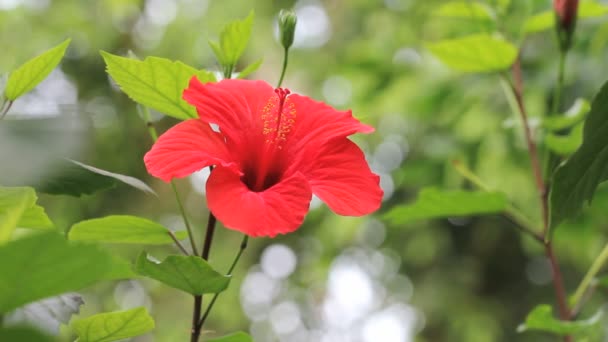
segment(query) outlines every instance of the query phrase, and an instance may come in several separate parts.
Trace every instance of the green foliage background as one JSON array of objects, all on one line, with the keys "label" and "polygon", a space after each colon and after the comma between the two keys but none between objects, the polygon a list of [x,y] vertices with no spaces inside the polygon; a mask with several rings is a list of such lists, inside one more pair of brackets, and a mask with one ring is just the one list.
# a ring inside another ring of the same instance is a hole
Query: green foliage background
[{"label": "green foliage background", "polygon": [[[93,2],[66,0],[47,2],[17,1],[16,8],[0,8],[0,71],[11,71],[24,61],[70,37],[72,41],[60,69],[77,90],[77,102],[67,103],[58,95],[59,110],[43,102],[42,109],[20,106],[18,102],[40,101],[41,92],[19,100],[2,125],[27,125],[13,141],[34,143],[17,152],[1,147],[0,175],[4,186],[22,172],[44,180],[57,172],[52,162],[41,163],[50,156],[69,157],[103,169],[142,178],[156,190],[159,199],[122,184],[96,194],[76,197],[41,195],[39,201],[59,228],[65,230],[78,221],[109,215],[137,215],[164,222],[177,222],[178,211],[169,186],[147,175],[141,158],[153,143],[134,103],[110,84],[99,49],[124,56],[130,50],[140,57],[160,56],[201,68],[219,69],[207,40],[216,38],[226,23],[256,11],[252,38],[237,71],[263,57],[264,63],[252,76],[275,84],[280,72],[282,50],[274,32],[276,13],[283,8],[310,6],[327,14],[329,30],[321,34],[316,47],[294,47],[284,86],[342,108],[351,108],[355,116],[377,128],[376,134],[354,137],[380,169],[385,169],[383,186],[393,187],[379,214],[369,218],[345,218],[334,215],[324,206],[313,210],[297,233],[273,239],[254,239],[205,327],[213,334],[249,329],[251,323],[241,308],[239,287],[248,269],[255,270],[265,246],[277,243],[288,245],[298,254],[298,267],[282,286],[291,300],[321,306],[333,261],[354,251],[378,252],[394,262],[400,276],[390,275],[377,277],[387,294],[377,309],[402,301],[417,310],[416,341],[550,341],[543,333],[516,333],[516,328],[535,305],[555,302],[542,249],[499,216],[440,219],[399,224],[381,217],[393,206],[413,201],[421,188],[430,186],[446,189],[472,188],[454,169],[450,160],[459,159],[475,171],[490,187],[503,192],[532,219],[539,220],[536,195],[518,119],[511,112],[496,74],[464,74],[449,70],[428,52],[427,43],[500,28],[507,39],[523,47],[522,58],[526,101],[532,120],[548,110],[556,82],[558,47],[552,29],[522,37],[520,31],[527,17],[550,8],[550,0],[513,1],[496,23],[485,19],[449,18],[436,14],[443,0],[263,1],[258,2],[173,0],[162,6],[162,1],[103,0]],[[601,186],[591,207],[583,209],[584,217],[564,223],[555,233],[556,250],[570,294],[605,243],[608,192]],[[590,100],[607,78],[608,22],[600,17],[578,22],[574,46],[568,60],[562,110],[566,110],[579,96]],[[148,279],[141,279],[157,329],[135,341],[182,341],[188,336],[192,297]],[[106,282],[86,290],[82,316],[127,308],[116,292],[116,282]],[[240,236],[233,231],[219,229],[211,253],[211,262],[217,269],[226,270],[239,246]],[[193,190],[189,180],[177,182],[201,241],[207,217],[203,195]],[[127,245],[107,247],[116,253],[134,261],[140,250]],[[607,298],[599,291],[582,315],[590,317]],[[166,25],[153,24],[159,9],[177,13]],[[159,258],[174,251],[172,247],[152,246],[146,250]],[[178,122],[173,118],[158,116],[157,126],[161,131]],[[487,0],[483,3],[496,9],[509,1]],[[302,310],[304,323],[317,319],[305,315],[316,310]],[[33,120],[32,110],[47,115]],[[399,168],[389,168],[396,159]],[[57,145],[62,136],[66,145]]]}]

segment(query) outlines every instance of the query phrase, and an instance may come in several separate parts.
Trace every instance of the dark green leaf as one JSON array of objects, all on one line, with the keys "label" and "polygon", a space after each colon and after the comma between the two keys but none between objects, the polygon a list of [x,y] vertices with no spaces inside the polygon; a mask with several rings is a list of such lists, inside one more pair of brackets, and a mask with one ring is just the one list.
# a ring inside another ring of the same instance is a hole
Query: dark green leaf
[{"label": "dark green leaf", "polygon": [[447,217],[477,215],[486,214],[499,213],[505,210],[508,204],[507,198],[503,193],[497,192],[444,191],[433,188],[426,188],[421,190],[417,199],[413,204],[396,206],[383,216],[388,220],[395,224],[402,224],[417,220]]},{"label": "dark green leaf", "polygon": [[562,335],[568,335],[579,334],[584,332],[599,323],[602,315],[602,311],[600,311],[590,318],[586,320],[570,321],[563,321],[556,319],[553,315],[551,305],[542,304],[534,308],[528,315],[524,324],[523,324],[518,327],[518,331],[521,332],[529,330],[537,330]]},{"label": "dark green leaf", "polygon": [[0,187],[0,244],[9,240],[14,230],[18,224],[23,214],[31,207],[35,205],[36,195],[32,188],[24,187]]},{"label": "dark green leaf", "polygon": [[9,100],[13,101],[25,93],[31,90],[48,76],[51,72],[60,62],[70,42],[69,38],[57,46],[28,61],[10,74],[5,89],[5,97]]},{"label": "dark green leaf", "polygon": [[460,38],[440,41],[426,45],[430,52],[445,64],[450,67],[456,70],[466,72],[490,72],[503,70],[509,68],[513,63],[517,57],[518,51],[514,45],[499,37],[486,34],[476,34]]},{"label": "dark green leaf", "polygon": [[192,294],[199,295],[210,293],[218,293],[223,291],[229,286],[230,277],[221,274],[213,269],[206,261],[199,257],[195,256],[169,256],[162,263],[157,263],[149,260],[146,253],[142,252],[138,258],[135,267],[135,271],[140,274],[157,280],[165,284]]},{"label": "dark green leaf", "polygon": [[217,338],[209,339],[208,342],[253,342],[253,341],[252,337],[247,334],[243,332],[238,332]]},{"label": "dark green leaf", "polygon": [[608,178],[608,83],[606,83],[592,102],[591,109],[585,121],[583,132],[583,143],[575,153],[563,164],[556,171],[553,178],[553,184],[550,195],[551,215],[551,226],[555,227],[565,219],[574,217],[580,210],[585,202],[591,202],[597,186]]},{"label": "dark green leaf", "polygon": [[102,51],[101,53],[107,66],[107,71],[124,92],[134,101],[167,115],[182,120],[198,117],[195,108],[182,99],[182,92],[188,85],[191,78],[196,75],[201,82],[214,82],[215,78],[212,73],[202,70],[197,70],[179,61],[174,62],[167,59],[155,57],[148,57],[143,61],[118,56]]},{"label": "dark green leaf", "polygon": [[[88,241],[112,243],[143,244],[169,244],[173,243],[168,229],[157,223],[140,217],[122,215],[121,217],[119,215],[82,221],[73,225],[69,232],[69,239],[76,241]],[[173,233],[180,240],[187,237],[187,233],[183,231]]]},{"label": "dark green leaf", "polygon": [[13,342],[52,342],[56,340],[46,335],[33,328],[29,327],[0,327],[0,341]]},{"label": "dark green leaf", "polygon": [[0,313],[6,312],[33,301],[67,292],[81,289],[98,281],[131,277],[132,273],[127,263],[92,245],[70,243],[61,236],[53,233],[45,233],[31,236],[17,240],[0,247],[0,260],[11,261],[0,263]]},{"label": "dark green leaf", "polygon": [[154,329],[155,325],[154,321],[143,306],[135,309],[115,312],[98,314],[72,322],[71,326],[79,337],[78,342],[110,342],[141,335]]}]

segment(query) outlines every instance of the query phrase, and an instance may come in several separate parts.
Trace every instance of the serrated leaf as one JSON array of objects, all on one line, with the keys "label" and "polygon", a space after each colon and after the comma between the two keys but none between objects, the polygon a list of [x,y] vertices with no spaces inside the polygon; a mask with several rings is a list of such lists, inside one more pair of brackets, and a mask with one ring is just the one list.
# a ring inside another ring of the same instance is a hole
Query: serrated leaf
[{"label": "serrated leaf", "polygon": [[453,69],[464,72],[490,72],[503,70],[509,68],[516,59],[518,52],[517,48],[509,42],[499,37],[486,34],[476,34],[460,38],[440,41],[426,44],[429,51],[442,62]]},{"label": "serrated leaf", "polygon": [[242,55],[250,39],[252,31],[254,17],[254,13],[252,10],[244,20],[236,20],[226,25],[220,34],[220,38],[219,43],[211,41],[209,43],[219,63],[225,68],[229,68],[232,70]]},{"label": "serrated leaf", "polygon": [[529,330],[537,330],[562,335],[571,335],[583,333],[599,323],[602,315],[602,311],[598,311],[594,316],[586,320],[570,321],[563,321],[556,319],[553,315],[551,305],[542,304],[534,308],[528,315],[524,324],[520,325],[518,328],[518,332],[523,332]]},{"label": "serrated leaf", "polygon": [[12,72],[10,74],[4,91],[5,97],[9,100],[13,101],[25,93],[31,90],[48,76],[51,72],[59,63],[64,55],[67,48],[70,42],[70,38],[55,47],[30,60]]},{"label": "serrated leaf", "polygon": [[0,187],[0,244],[9,240],[13,232],[20,220],[22,216],[30,207],[34,206],[37,198],[33,189],[26,187]]},{"label": "serrated leaf", "polygon": [[224,291],[228,286],[230,281],[230,277],[221,274],[213,269],[206,261],[199,257],[195,256],[177,256],[173,255],[168,257],[161,263],[157,263],[149,260],[146,253],[142,251],[137,260],[135,266],[135,271],[140,274],[157,280],[169,286],[176,288],[194,295],[200,295],[210,293],[218,293]]},{"label": "serrated leaf", "polygon": [[141,307],[129,310],[98,314],[72,322],[71,326],[79,337],[78,342],[111,342],[144,334],[154,329],[155,325],[153,318],[148,313],[145,307]]},{"label": "serrated leaf", "polygon": [[588,101],[584,99],[579,98],[575,102],[571,108],[563,115],[551,116],[543,119],[542,127],[550,131],[559,131],[571,128],[580,122],[584,120],[590,109],[590,105]]},{"label": "serrated leaf", "polygon": [[558,167],[553,177],[553,184],[550,195],[551,217],[551,226],[555,227],[565,219],[574,217],[581,209],[586,201],[590,203],[599,184],[608,179],[608,81],[603,86],[592,102],[591,109],[585,121],[583,131],[583,143],[578,149],[565,163]]},{"label": "serrated leaf", "polygon": [[251,336],[243,332],[237,332],[228,335],[211,339],[208,340],[208,342],[253,342],[253,340]]},{"label": "serrated leaf", "polygon": [[508,202],[505,194],[498,192],[480,192],[462,191],[458,190],[454,191],[442,191],[435,188],[426,188],[421,190],[415,202],[411,204],[396,206],[383,216],[394,224],[402,224],[417,220],[450,217],[499,213],[505,210],[508,206]]},{"label": "serrated leaf", "polygon": [[17,225],[18,228],[38,229],[42,230],[55,229],[54,225],[47,215],[44,208],[38,205],[35,205],[25,210]]},{"label": "serrated leaf", "polygon": [[552,151],[557,154],[566,156],[571,154],[577,150],[580,146],[583,140],[583,124],[581,123],[572,129],[568,134],[564,134],[548,133],[545,137],[544,141],[546,146]]},{"label": "serrated leaf", "polygon": [[[89,241],[111,243],[142,244],[156,245],[163,244],[172,244],[173,242],[169,234],[169,230],[156,222],[134,216],[118,215],[82,221],[77,223],[71,227],[68,236],[70,240],[77,241]],[[173,234],[180,240],[187,237],[186,231],[178,231]]]},{"label": "serrated leaf", "polygon": [[237,78],[242,79],[246,78],[248,76],[259,68],[263,62],[262,58],[259,59],[248,66],[240,72],[238,74]]},{"label": "serrated leaf", "polygon": [[45,335],[41,332],[33,328],[29,327],[22,326],[18,327],[0,327],[0,341],[4,341],[11,342],[13,341],[18,342],[24,341],[31,342],[52,342],[56,340]]},{"label": "serrated leaf", "polygon": [[10,313],[5,317],[4,322],[5,326],[28,325],[36,327],[43,331],[52,335],[59,335],[60,325],[68,323],[73,315],[79,313],[80,307],[84,302],[81,296],[77,293],[67,293],[62,295],[48,298],[29,304]]},{"label": "serrated leaf", "polygon": [[102,51],[102,55],[107,67],[107,71],[125,93],[136,102],[172,117],[182,120],[198,117],[195,108],[182,99],[183,90],[187,87],[191,78],[196,75],[201,82],[215,82],[215,76],[211,73],[204,70],[197,70],[179,61],[174,61],[157,57],[148,57],[144,61],[118,56]]},{"label": "serrated leaf", "polygon": [[133,277],[127,263],[104,251],[92,245],[70,243],[61,236],[53,233],[43,233],[26,237],[12,242],[0,247],[0,260],[11,260],[0,264],[0,313],[8,312],[25,304],[44,298],[80,289],[93,284],[98,281]]},{"label": "serrated leaf", "polygon": [[441,5],[433,12],[436,16],[452,18],[458,18],[493,21],[495,16],[491,9],[484,4],[478,2],[468,1],[450,1]]},{"label": "serrated leaf", "polygon": [[[544,11],[528,18],[524,23],[523,29],[524,33],[535,33],[555,28],[555,13],[551,10],[548,11]],[[578,11],[577,15],[579,19],[584,19],[602,16],[608,14],[608,6],[594,1],[587,1],[579,3]]]},{"label": "serrated leaf", "polygon": [[157,196],[157,194],[146,184],[142,181],[138,179],[133,177],[111,172],[101,169],[73,160],[68,160],[71,162],[87,170],[96,174],[112,178],[122,182],[146,193],[151,194]]}]

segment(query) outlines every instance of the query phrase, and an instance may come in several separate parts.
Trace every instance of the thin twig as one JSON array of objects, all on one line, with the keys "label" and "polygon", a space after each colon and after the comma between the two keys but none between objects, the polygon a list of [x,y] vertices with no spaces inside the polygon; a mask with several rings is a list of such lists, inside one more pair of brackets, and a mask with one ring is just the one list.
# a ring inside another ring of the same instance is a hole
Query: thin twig
[{"label": "thin twig", "polygon": [[197,255],[198,251],[195,243],[194,234],[191,226],[188,219],[183,205],[178,191],[174,180],[171,180],[171,184],[176,200],[179,209],[188,233],[189,239],[193,253],[193,254]]},{"label": "thin twig", "polygon": [[[246,248],[248,244],[248,236],[244,234],[244,237],[241,243],[239,251],[236,256],[226,275],[231,276],[233,271],[241,256]],[[216,293],[210,302],[205,312],[202,317],[198,323],[199,327],[202,327],[204,323],[211,311],[211,310],[220,294],[221,293]]]},{"label": "thin twig", "polygon": [[4,103],[3,108],[0,113],[0,120],[2,120],[6,115],[10,109],[14,101],[9,101],[5,104]]},{"label": "thin twig", "polygon": [[174,242],[175,244],[180,250],[184,255],[189,255],[189,254],[182,244],[179,241],[175,235],[171,230],[167,229],[167,232]]},{"label": "thin twig", "polygon": [[608,244],[602,249],[599,255],[594,261],[586,274],[577,288],[574,294],[571,299],[572,306],[575,310],[579,305],[583,296],[591,285],[595,277],[608,260]]}]

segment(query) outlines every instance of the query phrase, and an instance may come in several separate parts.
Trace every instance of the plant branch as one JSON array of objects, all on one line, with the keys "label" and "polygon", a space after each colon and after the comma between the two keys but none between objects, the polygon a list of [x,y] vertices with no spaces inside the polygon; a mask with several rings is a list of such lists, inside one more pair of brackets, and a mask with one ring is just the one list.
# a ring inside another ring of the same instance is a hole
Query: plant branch
[{"label": "plant branch", "polygon": [[[517,229],[530,236],[534,239],[542,243],[544,239],[534,228],[534,224],[522,213],[513,205],[509,203],[504,211],[501,215],[509,221],[513,223]],[[489,192],[493,191],[490,187],[483,182],[480,178],[458,160],[453,160],[452,163],[453,167],[466,179],[479,188],[484,191]]]},{"label": "plant branch", "polygon": [[180,250],[184,255],[189,255],[189,254],[182,244],[179,241],[175,235],[171,230],[167,229],[167,232],[174,242],[175,244]]},{"label": "plant branch", "polygon": [[[545,254],[550,261],[552,273],[552,278],[557,302],[560,314],[560,318],[565,321],[571,320],[571,315],[567,304],[566,293],[563,285],[563,281],[560,268],[554,253],[553,246],[549,234],[549,219],[548,194],[547,188],[543,179],[541,166],[538,155],[536,144],[533,138],[523,97],[523,82],[520,58],[518,57],[512,66],[511,70],[514,83],[510,83],[510,88],[516,101],[524,130],[524,134],[528,150],[533,175],[536,185],[539,197],[543,227],[542,235],[544,240]],[[564,336],[565,342],[572,341],[572,336]]]},{"label": "plant branch", "polygon": [[6,115],[10,109],[14,101],[7,101],[3,106],[3,107],[0,112],[0,120],[2,120]]},{"label": "plant branch", "polygon": [[574,294],[571,299],[571,307],[577,311],[579,306],[584,295],[590,287],[595,277],[608,260],[608,244],[602,249],[599,255],[594,261],[581,282],[577,288]]},{"label": "plant branch", "polygon": [[[241,243],[240,248],[234,260],[227,273],[228,276],[231,276],[234,269],[240,259],[241,255],[242,255],[248,244],[248,236],[245,234]],[[212,308],[214,305],[220,293],[216,293],[210,302],[205,312],[198,323],[201,328],[210,313]]]}]

